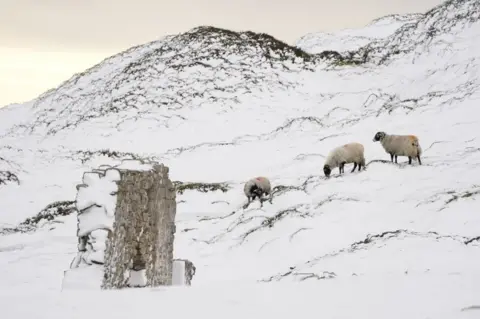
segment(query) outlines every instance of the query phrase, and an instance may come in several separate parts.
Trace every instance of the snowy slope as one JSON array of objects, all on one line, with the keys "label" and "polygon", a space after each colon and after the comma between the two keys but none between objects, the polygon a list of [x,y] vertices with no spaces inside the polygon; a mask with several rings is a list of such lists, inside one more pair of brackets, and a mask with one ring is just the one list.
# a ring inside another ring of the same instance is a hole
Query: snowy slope
[{"label": "snowy slope", "polygon": [[361,29],[345,29],[335,32],[318,32],[308,34],[302,37],[296,42],[296,46],[304,50],[309,53],[320,53],[327,50],[338,51],[345,51],[356,50],[363,46],[368,44],[377,39],[383,39],[391,35],[401,27],[407,24],[413,24],[422,18],[423,14],[405,14],[407,15],[394,14],[376,19]]},{"label": "snowy slope", "polygon": [[[213,316],[254,317],[322,314],[329,318],[427,318],[476,318],[480,310],[461,309],[480,304],[480,130],[480,79],[480,5],[479,1],[449,1],[410,21],[395,31],[399,19],[381,19],[352,35],[366,34],[375,40],[355,53],[364,57],[364,64],[338,66],[333,62],[285,45],[268,36],[202,27],[135,48],[108,59],[31,102],[0,109],[0,170],[17,176],[0,185],[0,277],[2,314],[9,318],[56,318],[73,312],[77,318],[108,312],[120,319],[137,313],[126,299],[149,313],[155,297],[155,309],[163,306],[183,317],[201,312]],[[225,184],[225,191],[187,190],[177,196],[177,230],[174,255],[194,261],[197,271],[190,290],[181,288],[97,294],[66,292],[58,296],[63,274],[76,252],[76,216],[70,209],[83,172],[99,165],[119,163],[124,158],[152,158],[169,165],[172,181]],[[324,158],[333,147],[352,141],[363,143],[368,164],[367,171],[351,173],[348,165],[344,176],[325,179],[322,170]],[[423,149],[423,165],[408,165],[402,156],[398,165],[388,163],[389,155],[371,138],[378,132],[418,135]],[[255,203],[243,211],[243,183],[254,175],[268,175],[276,189],[272,205]],[[37,229],[20,223],[56,201],[64,201],[57,210],[63,215],[49,222],[39,221]],[[29,290],[31,307],[14,306]],[[178,308],[179,299],[191,302],[193,307]],[[91,310],[82,308],[81,303],[92,303]]]}]

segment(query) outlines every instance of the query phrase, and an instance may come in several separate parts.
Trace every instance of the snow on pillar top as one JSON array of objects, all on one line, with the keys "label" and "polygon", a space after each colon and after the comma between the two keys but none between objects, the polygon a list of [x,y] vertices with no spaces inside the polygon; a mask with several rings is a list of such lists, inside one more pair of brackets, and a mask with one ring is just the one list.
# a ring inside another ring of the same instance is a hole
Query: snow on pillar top
[{"label": "snow on pillar top", "polygon": [[117,199],[118,183],[121,179],[122,171],[142,171],[155,170],[168,176],[168,168],[161,164],[154,162],[145,162],[138,160],[124,160],[119,165],[113,166],[103,165],[89,172],[85,172],[81,184],[77,186],[76,207],[78,211],[78,220],[77,237],[83,237],[98,229],[113,230],[113,223]]}]

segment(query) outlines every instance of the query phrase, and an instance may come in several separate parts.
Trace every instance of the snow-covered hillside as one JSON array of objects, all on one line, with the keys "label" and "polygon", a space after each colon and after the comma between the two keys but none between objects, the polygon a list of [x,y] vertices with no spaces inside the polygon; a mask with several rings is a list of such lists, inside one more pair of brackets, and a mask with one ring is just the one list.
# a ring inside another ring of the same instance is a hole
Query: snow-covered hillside
[{"label": "snow-covered hillside", "polygon": [[[337,39],[313,34],[298,41],[299,50],[264,34],[240,33],[206,26],[130,49],[108,59],[28,103],[0,108],[0,294],[0,307],[5,318],[101,317],[102,311],[120,319],[150,313],[162,308],[179,316],[249,317],[319,315],[329,318],[478,318],[480,299],[480,115],[480,2],[476,0],[451,0],[424,14],[388,17],[374,21],[363,29],[341,32]],[[170,167],[170,179],[181,182],[177,196],[177,227],[174,256],[194,261],[197,271],[191,287],[95,293],[65,292],[58,296],[64,273],[76,252],[75,185],[81,182],[82,173],[103,164],[115,164],[126,158],[155,159]],[[343,176],[324,177],[322,169],[325,156],[332,148],[353,141],[363,143],[368,165],[366,171],[351,173],[348,165]],[[421,166],[399,156],[399,165],[389,163],[390,156],[372,139],[377,131],[418,135],[424,152]],[[243,182],[256,175],[268,176],[275,188],[273,203],[255,204],[244,210]],[[190,303],[190,307],[178,307],[178,303]],[[27,300],[27,306],[14,305]]]},{"label": "snow-covered hillside", "polygon": [[361,47],[366,45],[377,39],[383,39],[391,35],[401,27],[407,24],[413,24],[422,18],[424,14],[411,14],[403,15],[395,14],[376,19],[363,28],[359,29],[346,29],[331,33],[323,32],[311,33],[302,37],[296,42],[296,46],[304,50],[309,53],[320,53],[327,50],[340,51],[344,51],[357,50]]}]

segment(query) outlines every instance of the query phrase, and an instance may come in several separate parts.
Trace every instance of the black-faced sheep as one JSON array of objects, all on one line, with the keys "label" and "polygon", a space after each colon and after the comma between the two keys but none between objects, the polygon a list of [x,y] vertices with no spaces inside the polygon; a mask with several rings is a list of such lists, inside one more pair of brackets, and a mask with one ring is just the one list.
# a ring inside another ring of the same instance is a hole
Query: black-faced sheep
[{"label": "black-faced sheep", "polygon": [[352,172],[354,172],[358,164],[358,171],[360,171],[362,167],[365,169],[364,146],[359,143],[354,142],[352,143],[346,144],[335,148],[330,152],[326,159],[323,169],[325,176],[329,177],[333,169],[337,167],[339,168],[339,172],[340,174],[344,173],[344,164],[354,163],[354,166]]},{"label": "black-faced sheep", "polygon": [[421,166],[422,164],[420,156],[422,155],[422,149],[419,143],[419,139],[414,135],[390,135],[381,131],[376,133],[373,139],[374,143],[380,141],[386,153],[390,154],[392,163],[395,157],[395,163],[397,163],[397,156],[407,156],[409,160],[408,164],[412,165],[412,158],[416,158]]},{"label": "black-faced sheep", "polygon": [[259,199],[262,206],[264,205],[262,199],[263,195],[270,195],[269,201],[272,202],[272,193],[271,184],[268,178],[260,176],[260,177],[253,178],[247,181],[244,186],[244,192],[247,197],[248,201],[244,207],[246,208],[255,198]]}]

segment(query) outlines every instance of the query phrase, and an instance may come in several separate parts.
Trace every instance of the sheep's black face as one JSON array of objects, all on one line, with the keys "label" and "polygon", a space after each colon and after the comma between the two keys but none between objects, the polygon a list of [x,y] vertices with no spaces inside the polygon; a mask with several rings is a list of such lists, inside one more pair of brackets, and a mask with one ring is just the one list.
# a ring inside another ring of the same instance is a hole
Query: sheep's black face
[{"label": "sheep's black face", "polygon": [[324,173],[326,177],[329,177],[331,173],[331,167],[330,169],[329,165],[325,165],[323,169]]},{"label": "sheep's black face", "polygon": [[262,193],[262,191],[258,186],[254,185],[253,185],[250,190],[250,193],[255,196],[252,197],[256,198],[254,197],[257,196],[257,197],[261,197]]},{"label": "sheep's black face", "polygon": [[377,132],[374,137],[373,140],[375,142],[380,141],[385,137],[386,133],[382,132]]},{"label": "sheep's black face", "polygon": [[261,197],[261,196],[263,193],[261,189],[257,189],[253,192],[259,197]]}]

